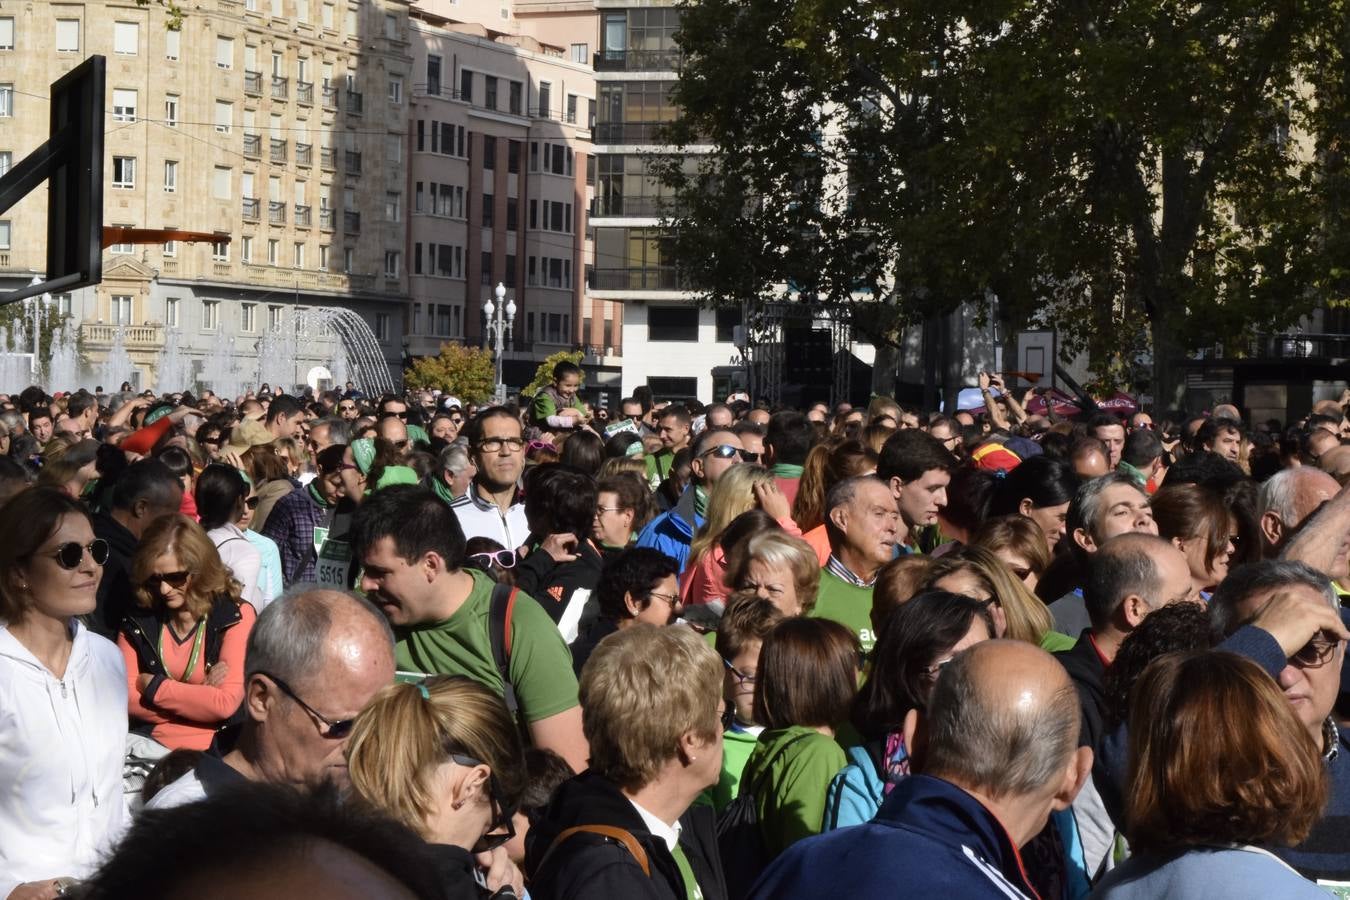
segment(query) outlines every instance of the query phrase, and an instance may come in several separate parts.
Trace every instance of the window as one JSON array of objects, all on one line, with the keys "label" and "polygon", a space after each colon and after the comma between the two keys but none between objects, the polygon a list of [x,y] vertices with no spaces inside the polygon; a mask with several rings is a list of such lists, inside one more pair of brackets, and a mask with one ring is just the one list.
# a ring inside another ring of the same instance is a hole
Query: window
[{"label": "window", "polygon": [[175,29],[166,31],[166,44],[165,55],[166,59],[177,61],[180,56],[180,46],[181,32]]},{"label": "window", "polygon": [[496,137],[489,135],[485,135],[483,139],[483,168],[486,170],[491,170],[495,168],[496,151]]},{"label": "window", "polygon": [[209,300],[202,300],[202,330],[212,331],[216,330],[218,326],[219,308],[219,301]]},{"label": "window", "polygon": [[385,251],[384,256],[384,273],[386,278],[391,279],[398,279],[400,270],[400,258],[401,254],[397,251]]},{"label": "window", "polygon": [[230,132],[232,127],[232,102],[216,100],[214,108],[214,127],[216,132],[226,134]]},{"label": "window", "polygon": [[310,9],[309,0],[297,0],[296,4],[295,15],[298,22],[307,24],[310,20]]},{"label": "window", "polygon": [[390,192],[386,194],[385,207],[385,219],[389,222],[397,222],[401,221],[401,194],[396,192]]},{"label": "window", "polygon": [[518,231],[519,225],[519,216],[518,209],[519,205],[518,198],[508,197],[506,205],[506,231],[511,232]]},{"label": "window", "polygon": [[240,308],[241,312],[241,331],[247,333],[253,333],[256,329],[256,304],[252,303],[242,303]]},{"label": "window", "polygon": [[215,166],[213,173],[213,198],[221,200],[229,200],[231,196],[232,168],[223,166]]},{"label": "window", "polygon": [[428,55],[426,70],[427,77],[426,92],[430,95],[439,95],[441,91],[441,70],[442,58],[437,55]]},{"label": "window", "polygon": [[322,27],[326,30],[334,30],[334,19],[335,9],[334,4],[328,3],[323,3],[321,10],[321,21]]},{"label": "window", "polygon": [[[56,19],[56,51],[61,52],[78,52],[80,48],[80,19]],[[0,18],[0,48],[4,48],[5,36],[4,20]],[[11,21],[10,47],[5,49],[12,49],[13,44],[12,35],[12,18]]]},{"label": "window", "polygon": [[271,16],[279,18],[284,17],[284,7],[283,0],[271,0]]},{"label": "window", "polygon": [[240,257],[243,262],[248,263],[252,263],[252,250],[253,238],[250,236],[245,236],[241,238],[240,251]]},{"label": "window", "polygon": [[648,340],[666,342],[696,342],[698,338],[699,309],[692,306],[648,306]]},{"label": "window", "polygon": [[523,86],[521,81],[509,81],[509,112],[515,115],[522,115],[522,106]]},{"label": "window", "polygon": [[735,328],[742,324],[742,309],[738,307],[720,307],[715,311],[716,331],[716,341],[729,343],[733,341]]},{"label": "window", "polygon": [[538,89],[538,112],[541,117],[549,117],[551,106],[551,82],[540,82]]},{"label": "window", "polygon": [[179,119],[179,101],[180,99],[178,95],[168,94],[165,100],[165,124],[169,127],[177,127]]},{"label": "window", "polygon": [[318,267],[320,271],[327,271],[328,269],[329,245],[319,245],[319,265]]},{"label": "window", "polygon": [[503,282],[506,287],[512,288],[516,287],[517,256],[510,254],[506,254],[505,259],[505,272]]},{"label": "window", "polygon": [[113,324],[120,325],[127,325],[132,323],[132,309],[133,299],[131,295],[111,295],[110,300],[110,311]]},{"label": "window", "polygon": [[[109,251],[113,254],[132,254],[135,250],[135,246],[129,243],[125,244],[118,243],[110,246]],[[125,228],[130,228],[134,226],[126,223],[114,223],[114,227]]]},{"label": "window", "polygon": [[356,8],[348,7],[345,14],[345,25],[347,34],[352,37],[357,37],[357,22],[358,12]]},{"label": "window", "polygon": [[348,247],[343,249],[343,271],[348,274],[354,273],[355,268],[355,252],[353,248]]},{"label": "window", "polygon": [[574,94],[568,94],[566,100],[565,122],[572,124],[577,124],[577,117],[578,97]]},{"label": "window", "polygon": [[280,332],[282,325],[283,311],[283,307],[279,305],[269,305],[268,310],[268,329],[272,332]]},{"label": "window", "polygon": [[228,262],[230,258],[229,251],[229,242],[226,240],[212,241],[211,248],[212,260],[216,262]]},{"label": "window", "polygon": [[126,89],[113,89],[113,121],[129,122],[136,121],[137,91]]},{"label": "window", "polygon": [[402,163],[402,135],[392,134],[386,135],[385,144],[385,152],[386,162],[398,165]]},{"label": "window", "polygon": [[485,193],[482,196],[482,226],[486,228],[490,228],[494,226],[495,220],[495,198],[493,194]]},{"label": "window", "polygon": [[279,239],[269,239],[267,242],[267,264],[274,266],[278,265],[279,247]]},{"label": "window", "polygon": [[0,117],[9,117],[13,116],[13,83],[0,83]]},{"label": "window", "polygon": [[484,76],[485,91],[484,104],[486,108],[493,110],[497,109],[497,89],[498,79],[494,76]]},{"label": "window", "polygon": [[0,176],[2,176],[9,171],[12,165],[12,151],[0,151]]},{"label": "window", "polygon": [[113,188],[135,189],[135,167],[136,159],[132,157],[113,156]]},{"label": "window", "polygon": [[374,330],[375,336],[378,341],[385,342],[389,341],[390,321],[390,315],[386,313],[377,313],[375,316],[375,325]]},{"label": "window", "polygon": [[179,298],[173,297],[166,298],[165,315],[165,326],[175,328],[179,327],[179,314],[180,302]]},{"label": "window", "polygon": [[401,104],[403,95],[403,78],[400,76],[389,76],[388,83],[388,99],[391,104]]},{"label": "window", "polygon": [[398,21],[396,15],[385,15],[385,37],[390,40],[397,40],[399,36]]},{"label": "window", "polygon": [[512,174],[518,174],[520,170],[521,141],[510,140],[508,143],[508,172]]},{"label": "window", "polygon": [[11,249],[12,235],[12,228],[10,220],[0,220],[0,250],[7,250]]},{"label": "window", "polygon": [[297,242],[293,246],[293,267],[297,269],[303,269],[305,266],[305,244]]},{"label": "window", "polygon": [[493,281],[492,275],[493,261],[493,254],[489,251],[483,251],[480,256],[480,280],[483,285],[491,285]]},{"label": "window", "polygon": [[647,383],[657,397],[696,397],[698,393],[698,379],[694,377],[655,376],[647,378]]},{"label": "window", "polygon": [[137,55],[139,46],[139,25],[135,22],[120,22],[114,22],[114,52],[118,55]]},{"label": "window", "polygon": [[234,52],[234,41],[231,37],[217,36],[216,45],[216,67],[223,69],[231,69],[233,66]]},{"label": "window", "polygon": [[173,160],[166,160],[164,164],[164,192],[169,193],[176,193],[178,166],[178,162]]},{"label": "window", "polygon": [[466,69],[461,69],[460,84],[460,99],[473,103],[473,72]]},{"label": "window", "polygon": [[573,43],[571,46],[571,59],[574,63],[585,64],[589,63],[588,43]]}]

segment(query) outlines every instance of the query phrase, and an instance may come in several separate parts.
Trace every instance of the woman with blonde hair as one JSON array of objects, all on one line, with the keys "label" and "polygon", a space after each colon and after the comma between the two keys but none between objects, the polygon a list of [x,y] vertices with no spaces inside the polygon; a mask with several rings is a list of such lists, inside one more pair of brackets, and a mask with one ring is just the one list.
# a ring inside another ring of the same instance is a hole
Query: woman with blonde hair
[{"label": "woman with blonde hair", "polygon": [[74,499],[80,499],[89,483],[99,476],[96,465],[99,443],[91,439],[83,439],[68,433],[61,433],[54,436],[43,448],[43,466],[36,481],[39,486],[56,488]]},{"label": "woman with blonde hair", "polygon": [[730,582],[738,591],[748,590],[769,601],[784,615],[809,615],[815,606],[821,571],[814,550],[801,538],[779,530],[774,530],[753,535],[740,548],[728,573]]},{"label": "woman with blonde hair", "polygon": [[[486,896],[508,884],[519,894],[523,891],[519,874],[506,860],[503,845],[514,836],[513,818],[526,787],[526,771],[521,734],[501,698],[483,685],[464,676],[441,675],[415,683],[390,684],[374,697],[356,720],[347,750],[349,777],[355,792],[367,802],[415,831],[432,846],[440,875],[451,896]],[[493,870],[493,878],[483,878],[486,869]]]},{"label": "woman with blonde hair", "polygon": [[1028,589],[1034,592],[1041,577],[1049,567],[1051,559],[1041,528],[1030,518],[1020,515],[1008,515],[987,519],[971,536],[970,545],[980,547],[994,553]]},{"label": "woman with blonde hair", "polygon": [[800,532],[790,514],[790,503],[776,484],[772,471],[760,465],[740,464],[732,467],[722,474],[713,487],[708,499],[704,522],[691,542],[688,563],[681,577],[681,600],[686,605],[696,605],[720,600],[728,594],[726,548],[722,546],[721,538],[734,519],[752,509],[761,509],[787,533],[800,536]]},{"label": "woman with blonde hair", "polygon": [[990,611],[996,628],[996,637],[1025,641],[1051,651],[1068,649],[1076,643],[1073,639],[1054,631],[1054,618],[1042,601],[1036,598],[998,557],[986,549],[972,546],[934,561],[925,582],[925,587],[951,591],[991,603]]},{"label": "woman with blonde hair", "polygon": [[234,579],[203,528],[184,515],[178,514],[155,519],[143,534],[132,561],[132,579],[137,607],[122,620],[118,641],[127,669],[129,710],[135,730],[148,730],[151,737],[170,749],[207,750],[216,731],[239,707],[244,695],[244,658],[247,639],[257,615],[253,607],[242,599],[242,585]]}]

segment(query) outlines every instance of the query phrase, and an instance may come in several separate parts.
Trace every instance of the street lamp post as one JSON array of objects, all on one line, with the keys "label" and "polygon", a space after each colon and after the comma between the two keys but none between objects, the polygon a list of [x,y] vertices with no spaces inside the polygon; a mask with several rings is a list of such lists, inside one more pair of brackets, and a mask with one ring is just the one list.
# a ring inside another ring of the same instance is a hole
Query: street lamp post
[{"label": "street lamp post", "polygon": [[500,281],[494,290],[496,305],[491,298],[486,301],[483,307],[490,335],[493,340],[496,357],[496,395],[498,403],[505,403],[505,386],[503,380],[503,354],[505,347],[503,336],[505,331],[505,339],[509,342],[517,308],[513,299],[508,302],[506,298],[506,288]]}]

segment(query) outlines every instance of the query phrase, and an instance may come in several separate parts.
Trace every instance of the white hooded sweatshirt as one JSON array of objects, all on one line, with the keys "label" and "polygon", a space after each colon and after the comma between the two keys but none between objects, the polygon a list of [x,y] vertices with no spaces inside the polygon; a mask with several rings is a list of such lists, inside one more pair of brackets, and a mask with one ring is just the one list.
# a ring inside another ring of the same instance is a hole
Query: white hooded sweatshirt
[{"label": "white hooded sweatshirt", "polygon": [[0,898],[6,898],[19,883],[69,876],[79,878],[89,877],[124,829],[123,764],[128,726],[127,681],[124,661],[117,646],[73,620],[74,642],[63,680],[56,677],[0,623],[0,787]]}]

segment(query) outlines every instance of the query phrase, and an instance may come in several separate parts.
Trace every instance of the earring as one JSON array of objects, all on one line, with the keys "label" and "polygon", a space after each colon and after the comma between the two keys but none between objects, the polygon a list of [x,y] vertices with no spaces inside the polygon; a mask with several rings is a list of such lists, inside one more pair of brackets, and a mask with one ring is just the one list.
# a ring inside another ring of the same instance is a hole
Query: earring
[{"label": "earring", "polygon": [[457,811],[463,807],[465,801],[457,800],[452,803],[452,809]]}]

